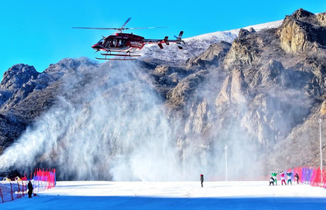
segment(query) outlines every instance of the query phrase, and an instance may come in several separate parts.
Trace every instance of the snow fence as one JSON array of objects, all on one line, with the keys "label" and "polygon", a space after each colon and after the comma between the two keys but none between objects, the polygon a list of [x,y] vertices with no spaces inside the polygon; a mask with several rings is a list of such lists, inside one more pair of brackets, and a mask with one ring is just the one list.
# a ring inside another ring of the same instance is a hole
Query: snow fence
[{"label": "snow fence", "polygon": [[326,188],[326,169],[320,170],[320,168],[306,167],[295,167],[297,168],[289,169],[287,170],[292,172],[292,180],[293,180],[297,181],[294,179],[295,174],[298,174],[299,176],[299,182],[304,184],[308,184],[312,186],[321,187]]},{"label": "snow fence", "polygon": [[34,195],[38,192],[47,190],[56,186],[56,180],[55,169],[47,170],[35,169],[34,175],[32,179],[31,180],[27,180],[26,175],[20,179],[13,181],[9,180],[0,182],[0,198],[2,202],[2,203],[15,200],[29,195],[27,195],[28,189],[28,182],[31,181],[33,185],[33,191]]}]

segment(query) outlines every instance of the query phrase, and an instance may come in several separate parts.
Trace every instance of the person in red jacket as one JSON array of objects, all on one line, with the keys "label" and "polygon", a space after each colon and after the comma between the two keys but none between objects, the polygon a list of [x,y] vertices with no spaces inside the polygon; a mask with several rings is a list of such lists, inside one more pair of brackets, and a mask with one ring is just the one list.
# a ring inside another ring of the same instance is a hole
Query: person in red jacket
[{"label": "person in red jacket", "polygon": [[283,181],[286,186],[285,176],[285,173],[283,171],[280,173],[281,179],[281,183],[283,186]]}]

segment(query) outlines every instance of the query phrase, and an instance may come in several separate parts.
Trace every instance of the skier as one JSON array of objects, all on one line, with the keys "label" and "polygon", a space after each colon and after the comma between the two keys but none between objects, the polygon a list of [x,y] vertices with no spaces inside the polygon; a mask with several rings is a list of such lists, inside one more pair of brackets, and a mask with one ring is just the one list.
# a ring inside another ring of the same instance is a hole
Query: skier
[{"label": "skier", "polygon": [[274,176],[270,177],[269,183],[269,187],[272,183],[274,187],[274,181],[275,181],[273,177]]},{"label": "skier", "polygon": [[281,179],[281,183],[283,186],[283,181],[286,186],[285,175],[285,174],[282,170],[280,173]]},{"label": "skier", "polygon": [[297,181],[297,184],[299,184],[299,176],[296,172],[295,177]]},{"label": "skier", "polygon": [[203,187],[204,177],[204,175],[202,174],[200,175],[201,187]]},{"label": "skier", "polygon": [[290,171],[289,170],[287,174],[286,172],[287,177],[288,181],[287,179],[287,184],[291,183],[292,186],[292,179],[291,181],[292,172]]},{"label": "skier", "polygon": [[274,180],[274,182],[277,186],[277,174],[279,173],[275,172],[272,172],[271,174]]},{"label": "skier", "polygon": [[32,185],[31,181],[29,181],[28,186],[28,192],[29,198],[32,198],[33,189],[33,185]]}]

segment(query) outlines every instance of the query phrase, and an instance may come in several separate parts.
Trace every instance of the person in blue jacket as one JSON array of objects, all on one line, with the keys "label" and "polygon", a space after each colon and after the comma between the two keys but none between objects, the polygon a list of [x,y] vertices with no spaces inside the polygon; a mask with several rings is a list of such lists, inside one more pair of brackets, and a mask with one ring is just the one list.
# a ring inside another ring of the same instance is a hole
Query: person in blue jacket
[{"label": "person in blue jacket", "polygon": [[292,186],[292,179],[291,181],[292,176],[292,172],[290,171],[289,170],[287,174],[286,172],[287,178],[287,184],[291,183]]}]

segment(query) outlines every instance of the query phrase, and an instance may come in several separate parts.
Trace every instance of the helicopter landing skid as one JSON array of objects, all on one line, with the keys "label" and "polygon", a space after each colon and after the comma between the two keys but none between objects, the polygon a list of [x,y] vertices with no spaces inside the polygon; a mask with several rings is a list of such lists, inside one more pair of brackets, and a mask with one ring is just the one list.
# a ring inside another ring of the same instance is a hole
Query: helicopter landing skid
[{"label": "helicopter landing skid", "polygon": [[142,55],[138,55],[126,54],[119,54],[105,53],[101,53],[101,55],[106,56],[120,56],[124,57],[122,56],[129,57],[139,57]]},{"label": "helicopter landing skid", "polygon": [[[131,55],[130,53],[126,54],[118,54],[106,53],[102,53],[100,54],[106,57],[102,58],[97,58],[96,56],[96,59],[101,60],[125,60],[123,61],[132,60],[136,60],[132,57],[139,57],[142,55]],[[107,56],[111,56],[122,57],[124,58],[107,58]]]},{"label": "helicopter landing skid", "polygon": [[132,61],[137,59],[130,58],[126,59],[126,58],[119,59],[111,58],[98,58],[96,57],[97,60],[113,60],[128,61]]}]

